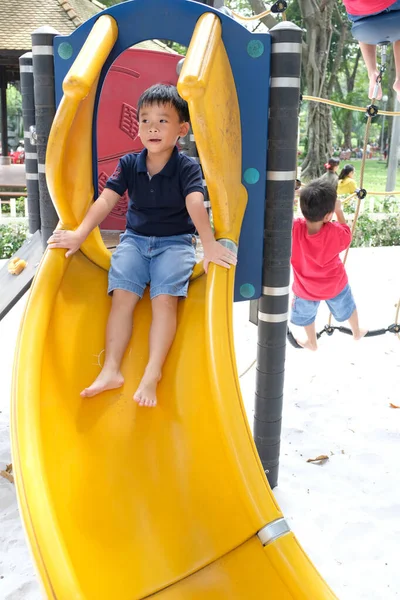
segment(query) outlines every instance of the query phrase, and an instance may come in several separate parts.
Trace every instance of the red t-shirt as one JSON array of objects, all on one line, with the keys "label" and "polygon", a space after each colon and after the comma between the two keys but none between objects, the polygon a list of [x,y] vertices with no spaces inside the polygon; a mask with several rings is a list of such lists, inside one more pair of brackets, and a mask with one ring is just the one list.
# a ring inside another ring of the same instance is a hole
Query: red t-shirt
[{"label": "red t-shirt", "polygon": [[390,6],[395,3],[396,0],[343,0],[347,13],[357,16],[362,15],[370,15],[381,12]]},{"label": "red t-shirt", "polygon": [[306,221],[302,218],[294,219],[293,228],[292,255],[291,260],[294,276],[293,291],[296,296],[309,300],[323,300],[332,299],[340,293],[348,283],[347,275],[339,254],[351,244],[351,231],[348,225],[335,222],[329,222],[323,225],[319,232],[312,235],[308,233]]}]

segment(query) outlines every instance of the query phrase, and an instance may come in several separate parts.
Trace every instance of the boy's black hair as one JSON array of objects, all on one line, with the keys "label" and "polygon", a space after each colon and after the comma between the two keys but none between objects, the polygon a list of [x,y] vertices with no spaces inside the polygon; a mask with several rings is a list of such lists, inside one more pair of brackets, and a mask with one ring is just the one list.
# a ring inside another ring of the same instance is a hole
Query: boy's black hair
[{"label": "boy's black hair", "polygon": [[347,177],[350,173],[354,171],[354,166],[350,164],[348,164],[343,167],[338,177],[339,180],[341,180]]},{"label": "boy's black hair", "polygon": [[300,204],[301,210],[305,219],[311,222],[318,222],[323,220],[326,215],[334,211],[337,196],[336,187],[324,178],[320,178],[311,182],[305,187],[301,189],[300,196]]},{"label": "boy's black hair", "polygon": [[168,104],[174,107],[178,114],[181,123],[190,121],[189,111],[187,102],[179,95],[177,89],[174,85],[158,83],[145,90],[141,95],[138,101],[137,110],[138,115],[140,115],[140,111],[143,106],[150,106],[155,104],[160,105]]}]

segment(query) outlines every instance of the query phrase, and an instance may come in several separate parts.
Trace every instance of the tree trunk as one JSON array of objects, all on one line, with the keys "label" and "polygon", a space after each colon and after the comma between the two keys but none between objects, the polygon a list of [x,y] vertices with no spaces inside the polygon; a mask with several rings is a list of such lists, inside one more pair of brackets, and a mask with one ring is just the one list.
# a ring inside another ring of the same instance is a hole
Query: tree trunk
[{"label": "tree trunk", "polygon": [[[353,68],[351,74],[349,70],[347,61],[345,61],[345,67],[347,87],[347,93],[348,95],[353,93],[358,68],[361,55],[360,49],[358,49],[354,63]],[[353,126],[353,118],[354,114],[353,111],[347,111],[344,124],[344,147],[352,149],[352,143],[351,145]]]},{"label": "tree trunk", "polygon": [[352,149],[352,140],[353,118],[353,112],[351,111],[347,111],[344,124],[344,143],[343,145],[345,149]]},{"label": "tree trunk", "polygon": [[[306,30],[306,49],[303,53],[303,65],[308,95],[320,97],[326,97],[327,87],[327,65],[332,33],[332,13],[334,8],[335,0],[299,0],[299,5]],[[308,150],[302,166],[302,179],[309,180],[322,175],[323,166],[332,151],[331,111],[329,106],[317,103],[310,103],[308,113],[307,135],[308,141]]]}]

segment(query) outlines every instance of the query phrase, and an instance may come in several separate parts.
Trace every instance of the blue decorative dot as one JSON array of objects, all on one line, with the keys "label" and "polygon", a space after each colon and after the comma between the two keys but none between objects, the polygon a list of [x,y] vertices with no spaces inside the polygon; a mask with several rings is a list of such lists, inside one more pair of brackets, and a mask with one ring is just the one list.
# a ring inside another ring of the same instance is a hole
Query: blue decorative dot
[{"label": "blue decorative dot", "polygon": [[264,52],[264,45],[262,41],[258,40],[253,40],[248,43],[247,47],[247,51],[250,57],[255,58],[259,58]]},{"label": "blue decorative dot", "polygon": [[65,60],[66,60],[70,59],[73,53],[73,49],[71,44],[67,42],[63,42],[59,45],[58,49],[58,53],[61,58]]},{"label": "blue decorative dot", "polygon": [[252,284],[248,283],[246,283],[240,286],[240,293],[243,298],[251,298],[254,296],[255,292],[255,288]]},{"label": "blue decorative dot", "polygon": [[260,178],[260,174],[258,170],[255,168],[249,168],[245,170],[244,175],[244,179],[246,183],[250,184],[254,184],[258,182]]}]

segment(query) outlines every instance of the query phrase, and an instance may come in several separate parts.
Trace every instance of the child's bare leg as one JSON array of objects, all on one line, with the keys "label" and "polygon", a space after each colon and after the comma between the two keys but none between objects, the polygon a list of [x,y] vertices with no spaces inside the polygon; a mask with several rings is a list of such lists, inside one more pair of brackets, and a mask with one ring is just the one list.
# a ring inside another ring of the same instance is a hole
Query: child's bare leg
[{"label": "child's bare leg", "polygon": [[306,340],[304,341],[297,340],[298,344],[304,348],[309,350],[316,351],[318,347],[317,344],[316,330],[315,325],[315,321],[309,325],[304,327],[306,335]]},{"label": "child's bare leg", "polygon": [[[376,46],[360,42],[359,44],[360,48],[367,70],[370,84],[369,89],[369,98],[373,99],[374,90],[376,82],[376,79],[379,73],[377,66],[376,51]],[[377,101],[382,98],[382,91],[380,85],[376,97]]]},{"label": "child's bare leg", "polygon": [[364,337],[368,330],[366,329],[362,329],[359,327],[358,314],[356,308],[348,320],[351,329],[353,333],[353,337],[356,341]]},{"label": "child's bare leg", "polygon": [[123,385],[124,379],[120,371],[120,367],[123,356],[132,334],[133,316],[134,309],[139,299],[139,295],[123,290],[115,290],[112,299],[112,305],[107,325],[106,336],[105,359],[104,366],[95,381],[81,392],[81,397],[90,397],[104,391],[117,388]]},{"label": "child's bare leg", "polygon": [[134,400],[141,406],[155,406],[157,402],[156,395],[156,389],[162,374],[162,368],[175,336],[176,330],[178,297],[169,296],[164,294],[155,297],[152,301],[152,322],[150,332],[150,345],[149,360],[142,379],[134,396]]},{"label": "child's bare leg", "polygon": [[400,40],[399,40],[393,43],[393,51],[395,63],[396,77],[393,87],[393,88],[397,93],[397,97],[399,102],[400,100]]}]

